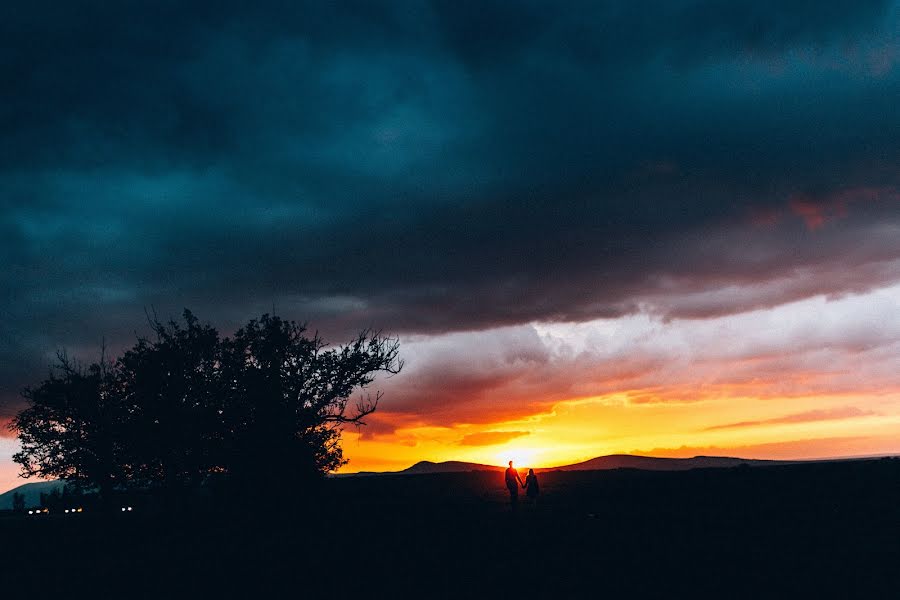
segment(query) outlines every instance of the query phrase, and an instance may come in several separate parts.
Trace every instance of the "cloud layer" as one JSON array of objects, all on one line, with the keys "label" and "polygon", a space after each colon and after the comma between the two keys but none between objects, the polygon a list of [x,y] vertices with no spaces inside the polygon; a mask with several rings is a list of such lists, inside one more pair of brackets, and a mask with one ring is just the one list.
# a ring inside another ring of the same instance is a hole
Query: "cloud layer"
[{"label": "cloud layer", "polygon": [[533,324],[484,331],[423,337],[406,341],[407,363],[404,375],[380,382],[390,400],[364,437],[376,437],[410,425],[448,427],[462,424],[503,422],[550,411],[558,402],[616,396],[631,405],[720,401],[751,405],[769,399],[779,401],[764,410],[775,414],[760,420],[708,424],[708,430],[858,417],[876,414],[871,407],[843,407],[798,412],[790,409],[790,399],[855,395],[867,403],[873,395],[900,394],[900,374],[895,367],[900,345],[900,285],[870,293],[829,300],[822,296],[769,309],[701,320],[686,319],[666,321],[643,315],[570,324]]}]

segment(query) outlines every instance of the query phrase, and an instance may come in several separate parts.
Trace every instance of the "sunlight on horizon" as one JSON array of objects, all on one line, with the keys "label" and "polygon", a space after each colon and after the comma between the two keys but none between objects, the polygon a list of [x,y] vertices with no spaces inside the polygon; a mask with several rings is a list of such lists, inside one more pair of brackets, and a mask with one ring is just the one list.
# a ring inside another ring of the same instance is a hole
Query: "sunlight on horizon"
[{"label": "sunlight on horizon", "polygon": [[[900,327],[891,317],[900,309],[900,284],[861,294],[834,299],[818,297],[769,309],[698,321],[663,321],[640,315],[570,324],[542,323],[472,333],[417,337],[405,346],[410,371],[385,381],[385,400],[375,416],[381,427],[371,432],[366,429],[344,431],[343,454],[351,461],[338,472],[401,470],[423,460],[438,462],[454,460],[505,467],[510,459],[518,468],[562,466],[609,454],[639,454],[666,457],[688,457],[702,454],[764,459],[796,459],[900,453],[900,390],[896,382],[895,358]],[[476,386],[443,400],[442,412],[392,412],[412,395],[425,407],[442,388],[421,388],[416,379],[430,380],[430,367],[443,377],[446,363],[459,360],[462,375],[491,382],[483,391]],[[6,489],[30,481],[16,478],[17,469],[9,460],[17,445],[11,438],[0,438],[0,448],[7,459],[0,470],[0,485]],[[879,344],[861,345],[857,340],[870,338],[877,331]]]},{"label": "sunlight on horizon", "polygon": [[553,467],[609,454],[632,453],[685,457],[702,453],[743,457],[791,459],[898,453],[900,447],[900,391],[895,362],[899,336],[900,285],[837,297],[818,296],[769,308],[701,320],[664,320],[643,314],[575,323],[541,323],[469,333],[420,337],[407,344],[410,381],[420,372],[440,374],[450,358],[462,361],[464,376],[489,381],[484,389],[472,385],[452,397],[436,396],[441,413],[391,413],[391,401],[412,393],[427,408],[431,390],[415,387],[408,393],[400,384],[386,391],[381,431],[361,438],[355,432],[345,432],[345,454],[351,461],[342,471],[402,469],[420,460],[457,460],[503,466],[512,458],[517,466]]},{"label": "sunlight on horizon", "polygon": [[[577,402],[572,406],[562,403],[556,407],[556,416],[542,419],[540,431],[510,442],[471,448],[458,445],[460,433],[449,427],[439,437],[431,427],[427,435],[419,438],[416,427],[395,433],[405,441],[401,445],[387,439],[358,441],[355,434],[348,434],[345,447],[351,460],[340,472],[353,472],[361,470],[399,470],[424,459],[438,462],[452,460],[502,466],[512,459],[517,468],[544,468],[571,464],[610,454],[636,454],[683,458],[699,455],[724,455],[752,459],[807,459],[900,453],[900,415],[865,414],[807,422],[737,424],[732,432],[728,429],[707,431],[691,426],[695,419],[690,407],[682,405],[678,411],[669,406],[639,407],[639,415],[629,414],[627,407],[611,412],[608,406]],[[611,429],[635,430],[626,434],[592,435],[590,423],[592,413],[597,421],[607,423]],[[882,399],[884,406],[900,406],[900,393]],[[520,427],[520,422],[484,425],[485,430],[502,430],[503,426]],[[821,406],[820,397],[803,400],[804,405]],[[847,398],[836,398],[829,401],[839,404]]]}]

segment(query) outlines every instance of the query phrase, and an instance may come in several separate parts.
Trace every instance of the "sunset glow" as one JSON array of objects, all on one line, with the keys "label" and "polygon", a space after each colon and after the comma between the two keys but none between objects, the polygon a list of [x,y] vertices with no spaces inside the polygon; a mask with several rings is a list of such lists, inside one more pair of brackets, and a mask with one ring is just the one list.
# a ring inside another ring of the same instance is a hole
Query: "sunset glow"
[{"label": "sunset glow", "polygon": [[[796,459],[900,453],[900,377],[896,368],[900,337],[900,285],[832,300],[820,297],[767,310],[703,321],[677,320],[665,322],[649,317],[604,320],[577,324],[532,324],[524,327],[410,341],[409,368],[416,378],[429,379],[452,351],[477,378],[479,365],[505,374],[474,390],[471,380],[444,379],[440,394],[449,404],[432,419],[384,408],[369,429],[347,432],[345,450],[351,461],[343,471],[401,469],[418,460],[461,460],[500,466],[513,459],[519,467],[545,467],[573,463],[606,454],[632,453],[662,456],[726,455],[753,458]],[[382,382],[397,405],[410,400],[419,390],[398,380]],[[486,339],[506,341],[493,347]]]},{"label": "sunset glow", "polygon": [[[312,423],[344,423],[341,472],[401,470],[424,460],[549,467],[616,453],[687,457],[701,454],[790,459],[900,454],[900,6],[900,0],[807,3],[678,1],[643,5],[632,2],[387,2],[90,4],[45,8],[22,2],[0,22],[9,68],[0,114],[0,454],[0,493],[22,483],[12,457],[20,447],[6,425],[28,405],[21,391],[44,380],[60,352],[83,365],[118,356],[152,333],[147,320],[176,321],[186,308],[224,338],[265,313],[304,325],[333,349],[371,331],[398,340],[403,369],[320,408],[305,383],[269,390],[294,411],[297,439],[325,439]],[[250,425],[183,394],[186,407],[205,406],[228,434]],[[362,428],[344,416],[369,394],[381,400]],[[316,467],[325,472],[340,462],[336,452]],[[334,390],[332,366],[319,384]],[[227,434],[186,436],[222,441]]]}]

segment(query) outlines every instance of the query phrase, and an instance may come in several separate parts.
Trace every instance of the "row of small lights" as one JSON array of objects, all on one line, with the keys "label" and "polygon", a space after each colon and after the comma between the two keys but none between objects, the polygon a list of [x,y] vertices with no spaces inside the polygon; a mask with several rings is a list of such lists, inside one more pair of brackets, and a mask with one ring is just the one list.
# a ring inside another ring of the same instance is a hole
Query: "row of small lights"
[{"label": "row of small lights", "polygon": [[[47,514],[50,512],[48,508],[29,510],[28,513],[30,515],[34,515]],[[63,513],[69,514],[82,513],[84,508],[80,507],[79,508],[65,509]],[[121,512],[129,512],[133,511],[133,507],[129,506],[124,506],[126,507],[121,507]]]}]

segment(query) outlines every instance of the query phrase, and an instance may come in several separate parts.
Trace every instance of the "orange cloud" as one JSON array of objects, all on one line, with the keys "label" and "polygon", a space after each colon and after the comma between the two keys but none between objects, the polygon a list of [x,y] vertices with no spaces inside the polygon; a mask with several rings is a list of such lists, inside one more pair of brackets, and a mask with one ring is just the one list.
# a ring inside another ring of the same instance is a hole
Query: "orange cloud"
[{"label": "orange cloud", "polygon": [[758,444],[729,446],[725,445],[693,446],[685,446],[670,448],[634,449],[632,453],[662,457],[683,458],[704,455],[730,456],[744,458],[783,460],[801,460],[835,458],[855,456],[875,456],[900,454],[900,444],[896,439],[876,438],[865,436],[847,436],[843,437],[817,438]]},{"label": "orange cloud", "polygon": [[797,423],[844,419],[856,417],[878,415],[875,411],[865,410],[854,407],[843,407],[831,409],[815,410],[792,414],[768,419],[738,422],[712,426],[705,428],[705,431],[712,431],[750,427],[763,425]]},{"label": "orange cloud", "polygon": [[465,435],[458,444],[465,446],[482,446],[497,445],[505,443],[513,439],[531,434],[527,431],[488,431]]}]

